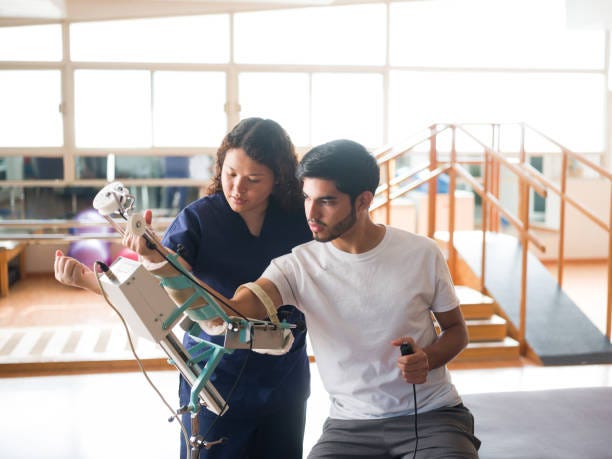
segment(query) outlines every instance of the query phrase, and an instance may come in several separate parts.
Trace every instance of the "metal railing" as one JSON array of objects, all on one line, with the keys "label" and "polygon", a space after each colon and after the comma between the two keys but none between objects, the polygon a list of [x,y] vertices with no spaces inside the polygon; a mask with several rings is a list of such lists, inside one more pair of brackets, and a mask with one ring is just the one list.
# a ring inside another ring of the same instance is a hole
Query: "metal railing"
[{"label": "metal railing", "polygon": [[[612,174],[604,168],[582,155],[571,151],[525,123],[514,123],[519,133],[519,148],[512,152],[503,152],[499,145],[499,140],[502,124],[489,123],[480,125],[436,124],[412,137],[404,146],[385,146],[374,152],[381,168],[382,183],[377,190],[372,212],[383,208],[386,222],[390,223],[392,202],[427,183],[428,187],[427,236],[434,237],[436,218],[437,179],[442,174],[448,174],[449,180],[448,193],[448,228],[449,266],[454,276],[456,265],[456,252],[454,248],[455,216],[455,193],[458,179],[469,186],[482,199],[481,228],[482,235],[480,289],[485,293],[486,238],[487,232],[499,232],[502,217],[516,232],[522,248],[520,298],[520,320],[518,326],[519,340],[523,356],[528,348],[525,340],[526,324],[527,260],[529,243],[544,253],[546,246],[535,231],[542,228],[530,221],[530,197],[533,192],[545,199],[552,192],[560,198],[560,212],[557,232],[559,236],[557,261],[558,271],[557,282],[562,286],[565,261],[564,251],[566,232],[566,205],[571,205],[608,234],[608,270],[606,324],[606,335],[610,340],[612,323],[612,190],[606,223],[585,205],[567,193],[568,166],[570,159],[588,168],[608,183],[612,189]],[[529,164],[525,143],[526,132],[530,132],[551,145],[554,150],[529,152],[529,156],[547,155],[560,155],[561,169],[559,176],[559,185]],[[513,212],[500,198],[502,170],[507,171],[518,183],[517,211]],[[418,166],[406,172],[398,171],[397,162],[408,156],[428,156]],[[486,126],[490,134],[490,145],[469,130],[474,126]],[[457,137],[458,133],[476,149],[462,152],[461,158],[457,151]],[[439,138],[444,135],[450,135],[446,151],[439,147]],[[467,166],[479,166],[480,174],[476,177]]]}]

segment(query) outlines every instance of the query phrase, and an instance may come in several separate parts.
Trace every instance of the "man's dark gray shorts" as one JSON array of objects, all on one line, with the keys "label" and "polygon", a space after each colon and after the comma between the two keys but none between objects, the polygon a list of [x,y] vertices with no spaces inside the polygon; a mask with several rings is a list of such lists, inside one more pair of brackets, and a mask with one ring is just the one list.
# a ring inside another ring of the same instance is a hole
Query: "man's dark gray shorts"
[{"label": "man's dark gray shorts", "polygon": [[[416,442],[414,416],[401,416],[389,418],[370,420],[342,420],[328,418],[324,424],[322,435],[309,454],[308,459],[332,458],[337,459],[350,458],[387,459],[412,459]],[[419,459],[478,458],[477,450],[481,443],[474,435],[474,419],[470,411],[461,405],[417,414],[418,450],[415,457]]]}]

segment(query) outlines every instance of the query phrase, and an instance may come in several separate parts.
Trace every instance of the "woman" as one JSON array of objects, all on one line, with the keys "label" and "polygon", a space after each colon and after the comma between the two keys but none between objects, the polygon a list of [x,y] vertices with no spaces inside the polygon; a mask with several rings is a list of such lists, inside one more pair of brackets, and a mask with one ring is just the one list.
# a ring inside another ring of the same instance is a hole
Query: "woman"
[{"label": "woman", "polygon": [[[294,174],[297,162],[293,145],[282,127],[272,120],[249,118],[242,121],[227,134],[217,152],[216,173],[209,190],[210,194],[188,205],[169,227],[163,239],[163,244],[180,255],[195,276],[226,297],[232,297],[238,286],[259,277],[272,259],[288,252],[295,246],[311,239],[312,235],[305,221],[300,186]],[[230,409],[220,418],[205,409],[200,410],[200,433],[210,442],[226,436],[227,441],[202,452],[200,458],[232,458],[301,459],[306,405],[310,383],[309,365],[305,347],[304,317],[294,307],[286,306],[279,311],[279,318],[299,325],[294,331],[295,340],[290,351],[283,356],[272,356],[237,350],[223,358],[210,380],[225,399],[238,381],[228,402]],[[85,286],[93,284],[75,279],[75,260],[57,254],[55,265],[56,279],[71,285]],[[131,246],[137,248],[142,257],[151,262],[161,261],[160,255],[132,241]],[[188,404],[190,387],[182,377],[179,390],[181,406]],[[202,338],[222,345],[223,336],[209,336],[203,333]],[[186,334],[183,342],[188,349],[195,344],[193,338]],[[186,427],[190,428],[190,414],[182,416]],[[181,439],[181,457],[185,457],[185,444]],[[82,271],[86,277],[94,275]]]}]

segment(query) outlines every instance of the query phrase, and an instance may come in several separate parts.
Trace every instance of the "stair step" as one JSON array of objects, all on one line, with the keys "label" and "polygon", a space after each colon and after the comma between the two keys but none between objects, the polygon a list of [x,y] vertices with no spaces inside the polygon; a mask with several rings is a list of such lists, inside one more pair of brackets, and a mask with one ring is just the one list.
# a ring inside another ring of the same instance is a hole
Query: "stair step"
[{"label": "stair step", "polygon": [[495,309],[493,304],[471,304],[465,305],[461,304],[461,310],[463,315],[466,320],[471,319],[477,320],[478,319],[486,319],[491,317],[495,314]]},{"label": "stair step", "polygon": [[503,341],[507,336],[507,324],[505,319],[497,315],[493,315],[487,319],[469,319],[466,321],[468,329],[469,337],[470,342],[495,341]]},{"label": "stair step", "polygon": [[494,361],[500,361],[519,360],[520,356],[520,347],[518,341],[508,337],[501,341],[477,342],[470,342],[466,348],[452,361],[455,362],[471,362]]},{"label": "stair step", "polygon": [[[505,319],[495,314],[486,319],[466,319],[466,324],[468,329],[469,339],[470,342],[496,341],[503,341],[507,335],[507,323]],[[436,321],[435,327],[438,334],[441,332]]]},{"label": "stair step", "polygon": [[483,304],[494,304],[494,300],[489,296],[482,293],[472,288],[466,286],[460,285],[456,285],[455,288],[456,293],[460,300],[462,305]]},{"label": "stair step", "polygon": [[454,287],[461,304],[461,309],[463,314],[466,319],[486,319],[492,317],[495,311],[495,301],[490,297],[472,288],[458,285]]}]

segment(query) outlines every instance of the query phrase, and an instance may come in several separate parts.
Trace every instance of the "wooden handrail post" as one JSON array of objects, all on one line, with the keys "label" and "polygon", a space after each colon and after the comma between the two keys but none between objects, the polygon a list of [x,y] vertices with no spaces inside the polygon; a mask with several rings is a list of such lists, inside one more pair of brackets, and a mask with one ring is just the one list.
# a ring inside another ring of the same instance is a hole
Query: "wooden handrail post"
[{"label": "wooden handrail post", "polygon": [[562,151],[562,157],[560,193],[559,226],[558,254],[557,265],[557,282],[561,288],[563,284],[564,264],[565,219],[567,180],[567,171],[568,157],[565,151]]},{"label": "wooden handrail post", "polygon": [[[491,162],[492,174],[490,178],[491,182],[490,186],[492,194],[499,200],[500,196],[500,191],[501,169],[500,165],[499,160],[495,159]],[[491,231],[495,232],[499,232],[500,228],[500,213],[496,208],[492,207],[491,210],[491,216],[489,224]]]},{"label": "wooden handrail post", "polygon": [[485,149],[484,156],[484,161],[482,169],[483,175],[483,186],[484,192],[481,198],[481,221],[482,235],[481,258],[481,265],[480,288],[481,293],[485,293],[486,262],[486,237],[488,222],[488,211],[489,213],[487,196],[489,189],[489,178],[490,172],[489,163],[490,161],[488,152]]},{"label": "wooden handrail post", "polygon": [[530,189],[527,183],[521,179],[519,183],[520,190],[519,197],[520,201],[519,206],[521,220],[523,224],[523,228],[520,234],[521,246],[522,246],[521,259],[520,304],[519,336],[521,355],[526,355],[527,350],[526,337],[526,309],[527,289],[528,247],[529,241],[528,237],[529,225],[529,201]]},{"label": "wooden handrail post", "polygon": [[612,186],[610,192],[610,201],[609,205],[610,210],[608,232],[609,236],[608,241],[608,274],[607,297],[606,331],[606,335],[609,341],[611,339],[612,327]]},{"label": "wooden handrail post", "polygon": [[[428,182],[428,219],[427,236],[433,239],[436,225],[436,204],[437,182],[437,177]],[[437,142],[436,125],[434,125],[430,128],[432,136],[430,140],[429,167],[430,171],[436,170],[437,164]]]},{"label": "wooden handrail post", "polygon": [[454,247],[455,214],[455,207],[456,173],[455,169],[456,161],[456,127],[453,125],[451,133],[452,136],[451,151],[449,175],[449,186],[448,190],[449,208],[448,222],[449,240],[448,246],[449,256],[449,264],[452,278],[455,279],[456,273],[456,251]]},{"label": "wooden handrail post", "polygon": [[[501,172],[500,161],[492,156],[492,160],[491,163],[492,173],[490,177],[490,186],[491,192],[498,200],[500,196],[500,174]],[[490,229],[494,232],[499,232],[500,226],[500,215],[496,208],[492,206],[490,209],[491,215],[489,222]],[[492,150],[501,154],[499,142],[499,136],[500,128],[499,124],[494,124],[494,134],[492,146]]]},{"label": "wooden handrail post", "polygon": [[391,224],[391,173],[390,160],[385,161],[386,188],[385,193],[386,198],[385,207],[385,216],[386,224],[389,225]]}]

